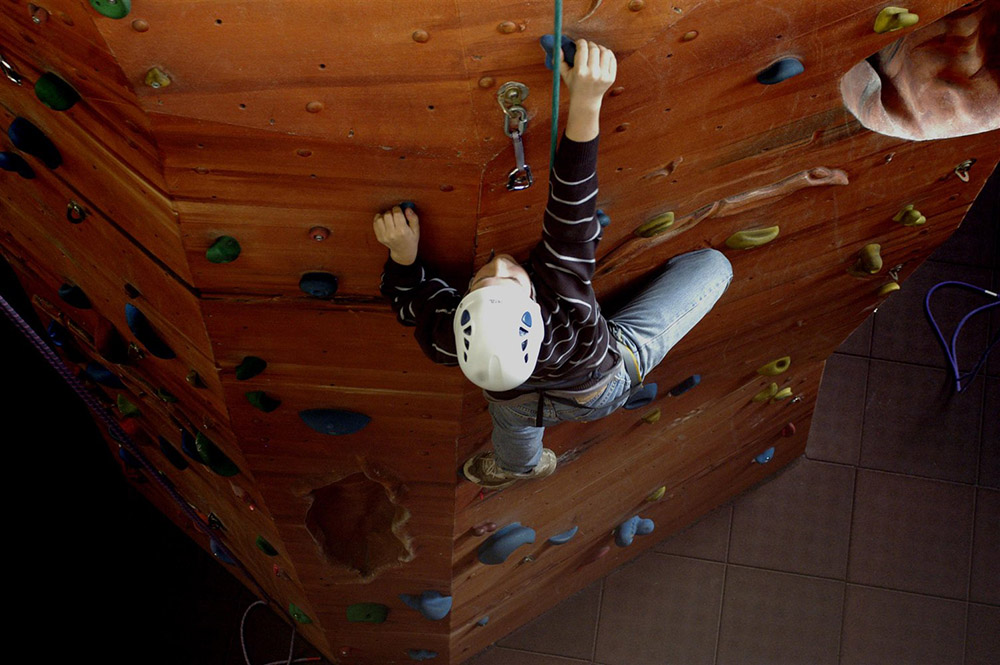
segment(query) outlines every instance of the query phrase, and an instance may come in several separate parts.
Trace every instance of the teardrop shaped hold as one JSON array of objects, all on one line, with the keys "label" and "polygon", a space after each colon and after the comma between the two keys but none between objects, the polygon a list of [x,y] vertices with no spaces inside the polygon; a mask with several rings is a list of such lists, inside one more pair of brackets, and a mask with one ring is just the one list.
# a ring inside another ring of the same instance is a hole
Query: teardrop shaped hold
[{"label": "teardrop shaped hold", "polygon": [[765,228],[741,231],[734,234],[727,239],[725,243],[728,248],[735,249],[747,249],[761,246],[774,240],[780,233],[780,226],[773,226]]},{"label": "teardrop shaped hold", "polygon": [[300,417],[307,426],[320,433],[330,435],[346,435],[355,433],[367,426],[371,419],[366,415],[348,411],[329,409],[313,409],[300,412]]},{"label": "teardrop shaped hold", "polygon": [[158,439],[161,452],[173,466],[179,470],[186,470],[189,466],[187,460],[164,438],[161,435]]},{"label": "teardrop shaped hold", "polygon": [[50,169],[54,169],[62,164],[61,155],[55,146],[40,129],[26,119],[18,117],[13,121],[8,129],[8,135],[14,146],[23,152],[38,158]]},{"label": "teardrop shaped hold", "polygon": [[266,361],[258,357],[252,356],[246,356],[235,369],[236,379],[240,381],[244,381],[252,378],[260,374],[266,369],[267,365]]},{"label": "teardrop shaped hold", "polygon": [[358,623],[374,623],[379,624],[385,622],[388,616],[389,608],[385,605],[377,603],[359,603],[348,606],[347,610],[347,618],[349,622]]},{"label": "teardrop shaped hold", "polygon": [[278,555],[278,551],[262,536],[258,536],[256,540],[256,546],[263,552],[268,556],[273,557]]},{"label": "teardrop shaped hold", "polygon": [[218,475],[225,477],[230,477],[240,473],[239,468],[206,436],[199,432],[195,438],[195,447],[202,462]]},{"label": "teardrop shaped hold", "polygon": [[241,250],[241,246],[237,240],[230,236],[222,236],[217,238],[211,247],[206,250],[206,257],[209,262],[220,264],[232,262],[236,260],[240,254]]},{"label": "teardrop shaped hold", "polygon": [[430,620],[440,620],[446,617],[451,610],[453,601],[451,596],[444,596],[440,593],[436,591],[425,591],[420,595],[402,594],[399,596],[403,603],[412,609],[419,611],[424,617]]},{"label": "teardrop shaped hold", "polygon": [[175,358],[176,354],[172,350],[154,330],[144,314],[132,304],[128,303],[125,306],[127,324],[131,331],[150,353],[158,358],[169,360]]},{"label": "teardrop shaped hold", "polygon": [[312,619],[307,614],[294,604],[290,602],[289,607],[289,613],[298,623],[305,624],[312,624]]},{"label": "teardrop shaped hold", "polygon": [[300,289],[307,294],[315,298],[326,299],[332,298],[336,294],[338,287],[338,278],[334,275],[324,272],[311,272],[304,275],[301,279],[299,285]]},{"label": "teardrop shaped hold", "polygon": [[520,523],[515,522],[501,529],[495,533],[478,548],[478,560],[482,563],[488,565],[496,565],[504,563],[514,550],[523,545],[534,543],[536,535],[534,530],[520,525]]},{"label": "teardrop shaped hold", "polygon": [[757,75],[757,81],[762,84],[769,85],[780,83],[804,72],[804,67],[798,59],[789,57],[780,60],[770,65]]},{"label": "teardrop shaped hold", "polygon": [[31,167],[18,153],[6,152],[0,152],[0,169],[16,173],[25,179],[34,179],[35,173]]},{"label": "teardrop shaped hold", "polygon": [[38,99],[51,109],[58,111],[64,111],[73,107],[80,99],[80,95],[65,81],[54,73],[48,72],[40,77],[35,85],[35,92]]},{"label": "teardrop shaped hold", "polygon": [[280,400],[270,396],[262,391],[252,391],[245,394],[251,405],[264,412],[269,413],[277,409],[282,403]]},{"label": "teardrop shaped hold", "polygon": [[125,17],[130,13],[131,7],[131,0],[89,0],[90,4],[97,12],[106,17],[114,19],[120,19]]},{"label": "teardrop shaped hold", "polygon": [[58,295],[63,301],[72,306],[79,309],[91,309],[92,305],[85,293],[79,286],[64,283],[58,290]]}]

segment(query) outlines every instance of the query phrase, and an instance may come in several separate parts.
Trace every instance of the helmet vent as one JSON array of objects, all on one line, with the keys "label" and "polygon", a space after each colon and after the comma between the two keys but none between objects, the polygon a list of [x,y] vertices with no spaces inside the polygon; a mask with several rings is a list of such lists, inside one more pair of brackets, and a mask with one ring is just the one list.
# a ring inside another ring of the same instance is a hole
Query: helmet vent
[{"label": "helmet vent", "polygon": [[465,325],[469,323],[471,319],[471,314],[467,311],[463,311],[461,318],[461,325],[465,326]]},{"label": "helmet vent", "polygon": [[528,341],[527,340],[523,340],[521,346],[522,351],[526,350]]},{"label": "helmet vent", "polygon": [[532,318],[530,312],[525,311],[522,317],[521,321],[525,326],[530,328],[532,325]]}]

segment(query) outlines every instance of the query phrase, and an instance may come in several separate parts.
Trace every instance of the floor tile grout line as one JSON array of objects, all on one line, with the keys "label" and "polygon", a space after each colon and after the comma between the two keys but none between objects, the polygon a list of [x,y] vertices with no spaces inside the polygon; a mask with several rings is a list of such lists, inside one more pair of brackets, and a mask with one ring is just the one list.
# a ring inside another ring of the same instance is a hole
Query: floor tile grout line
[{"label": "floor tile grout line", "polygon": [[713,656],[713,665],[718,665],[722,626],[723,625],[724,613],[731,547],[733,532],[733,522],[735,518],[735,500],[731,500],[728,505],[729,513],[729,517],[727,530],[726,547],[723,564],[723,574],[718,616],[716,627],[716,635],[715,646]]},{"label": "floor tile grout line", "polygon": [[598,643],[603,612],[603,605],[605,590],[607,576],[601,577],[597,611],[597,616],[594,633],[592,640],[590,656],[591,663],[596,660],[596,648]]}]

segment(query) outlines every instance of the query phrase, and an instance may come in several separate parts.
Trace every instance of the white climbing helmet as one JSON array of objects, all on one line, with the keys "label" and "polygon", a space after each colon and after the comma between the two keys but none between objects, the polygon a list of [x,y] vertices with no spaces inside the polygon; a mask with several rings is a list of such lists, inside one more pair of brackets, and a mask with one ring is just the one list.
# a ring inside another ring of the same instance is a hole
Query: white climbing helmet
[{"label": "white climbing helmet", "polygon": [[523,289],[515,285],[501,284],[487,286],[471,291],[460,302],[456,311],[453,325],[459,364],[464,374],[475,384],[487,390],[502,391],[513,389],[525,382],[534,371],[544,333],[540,307]]}]

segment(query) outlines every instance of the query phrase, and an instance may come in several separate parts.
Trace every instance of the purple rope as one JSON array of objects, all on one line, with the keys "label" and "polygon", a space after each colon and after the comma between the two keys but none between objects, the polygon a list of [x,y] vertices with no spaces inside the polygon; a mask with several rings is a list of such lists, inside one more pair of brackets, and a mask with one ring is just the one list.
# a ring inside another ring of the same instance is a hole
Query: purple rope
[{"label": "purple rope", "polygon": [[183,497],[160,474],[158,470],[139,449],[108,411],[85,387],[73,374],[60,358],[1,295],[0,305],[7,316],[37,350],[49,363],[98,418],[106,424],[111,435],[137,459],[149,474],[169,495],[198,529],[214,541],[223,555],[229,557],[255,585],[262,596],[272,602],[269,596],[242,562],[224,545],[216,539],[210,526],[204,522]]},{"label": "purple rope", "polygon": [[[950,347],[945,339],[931,312],[930,305],[931,296],[938,288],[951,285],[961,287],[996,298],[999,297],[996,293],[968,283],[956,281],[943,281],[930,288],[925,297],[924,305],[926,314],[943,349],[955,379],[957,392],[961,393],[966,390],[987,360],[989,354],[1000,338],[1000,333],[992,340],[971,371],[963,374],[959,371],[957,353],[957,342],[960,331],[963,326],[971,317],[980,312],[1000,305],[1000,301],[995,302],[975,308],[964,316],[957,325],[953,334]],[[967,381],[966,386],[962,386],[962,381]]]}]

